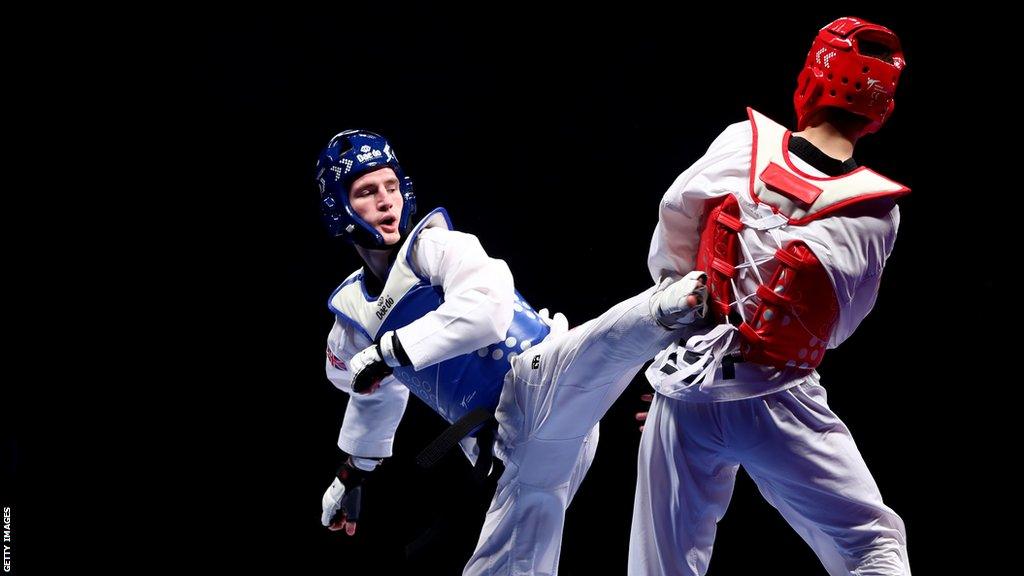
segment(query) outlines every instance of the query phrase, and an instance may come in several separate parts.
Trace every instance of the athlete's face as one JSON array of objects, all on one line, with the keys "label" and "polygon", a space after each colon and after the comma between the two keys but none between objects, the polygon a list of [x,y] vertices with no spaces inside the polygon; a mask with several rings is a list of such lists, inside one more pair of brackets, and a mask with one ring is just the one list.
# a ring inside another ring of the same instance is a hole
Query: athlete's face
[{"label": "athlete's face", "polygon": [[393,169],[386,167],[362,175],[354,181],[350,189],[349,202],[356,214],[373,227],[382,235],[387,246],[395,245],[401,239],[399,224],[404,202],[400,189],[400,183]]}]

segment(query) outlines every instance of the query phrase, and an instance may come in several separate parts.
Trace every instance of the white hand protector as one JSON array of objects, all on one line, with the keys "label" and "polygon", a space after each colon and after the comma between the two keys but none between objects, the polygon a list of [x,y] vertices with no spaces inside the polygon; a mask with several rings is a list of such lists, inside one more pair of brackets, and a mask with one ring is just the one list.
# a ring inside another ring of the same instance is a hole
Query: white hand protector
[{"label": "white hand protector", "polygon": [[330,527],[334,519],[341,509],[343,499],[346,492],[345,486],[339,478],[335,477],[333,482],[324,494],[322,501],[322,516],[321,521],[323,526]]},{"label": "white hand protector", "polygon": [[362,484],[380,461],[376,459],[362,458],[352,456],[340,468],[332,483],[325,492],[322,501],[322,514],[321,521],[324,526],[335,530],[343,527],[346,523],[351,525],[350,535],[354,533],[355,525],[359,518]]},{"label": "white hand protector", "polygon": [[704,318],[707,312],[706,291],[706,276],[704,272],[695,270],[678,280],[667,278],[662,281],[650,302],[652,314],[661,325],[669,329],[676,329],[688,326]]},{"label": "white hand protector", "polygon": [[350,361],[350,369],[352,373],[352,390],[360,394],[369,394],[376,390],[382,379],[392,374],[393,370],[387,364],[383,358],[379,346],[374,344],[357,353]]},{"label": "white hand protector", "polygon": [[557,313],[552,317],[550,317],[548,308],[544,308],[538,311],[538,315],[544,323],[550,327],[551,331],[549,336],[556,336],[568,332],[569,328],[567,318],[561,313]]}]

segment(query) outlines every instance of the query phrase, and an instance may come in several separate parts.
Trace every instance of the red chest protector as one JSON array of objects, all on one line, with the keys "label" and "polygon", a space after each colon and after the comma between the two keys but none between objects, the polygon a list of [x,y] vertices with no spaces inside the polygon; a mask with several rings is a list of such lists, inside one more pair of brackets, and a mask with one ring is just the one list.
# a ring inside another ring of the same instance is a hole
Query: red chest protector
[{"label": "red chest protector", "polygon": [[[792,241],[774,254],[778,266],[766,283],[757,285],[755,314],[738,324],[743,361],[778,367],[793,366],[812,368],[820,364],[833,329],[839,319],[839,306],[831,280],[822,264],[804,242]],[[824,218],[857,203],[882,197],[896,197],[908,193],[909,189],[862,167],[848,174],[832,178],[815,177],[800,172],[788,158],[789,131],[748,107],[754,135],[750,181],[750,200],[756,204],[763,203],[788,219],[788,226],[800,226],[819,218]],[[738,198],[731,194],[712,201],[704,212],[695,268],[708,274],[709,312],[714,323],[727,322],[735,309],[733,283],[741,254],[738,235],[743,228]]]}]

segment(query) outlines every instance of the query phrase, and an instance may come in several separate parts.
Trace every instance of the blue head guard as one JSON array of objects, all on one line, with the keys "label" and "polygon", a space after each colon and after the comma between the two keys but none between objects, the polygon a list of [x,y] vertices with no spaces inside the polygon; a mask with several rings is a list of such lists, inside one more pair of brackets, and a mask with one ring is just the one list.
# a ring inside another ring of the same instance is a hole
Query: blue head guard
[{"label": "blue head guard", "polygon": [[385,138],[375,133],[363,130],[347,130],[334,136],[320,155],[316,167],[316,178],[321,198],[321,211],[324,222],[331,236],[341,236],[354,243],[367,248],[385,248],[384,238],[375,228],[359,217],[349,202],[350,185],[362,175],[385,167],[392,168],[399,180],[404,203],[398,227],[403,237],[408,230],[411,218],[416,212],[416,202],[411,179],[404,174],[393,149]]}]

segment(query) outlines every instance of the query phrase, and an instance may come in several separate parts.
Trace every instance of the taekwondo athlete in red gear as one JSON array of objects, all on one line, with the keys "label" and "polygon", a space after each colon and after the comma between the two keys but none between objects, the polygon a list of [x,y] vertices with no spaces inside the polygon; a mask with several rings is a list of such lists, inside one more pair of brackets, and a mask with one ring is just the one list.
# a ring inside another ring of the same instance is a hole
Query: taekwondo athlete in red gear
[{"label": "taekwondo athlete in red gear", "polygon": [[664,195],[649,255],[652,276],[682,276],[696,270],[707,273],[708,322],[659,354],[646,373],[656,392],[643,428],[629,557],[629,575],[704,575],[708,568],[717,526],[730,501],[738,467],[743,466],[766,499],[816,552],[829,575],[910,575],[904,521],[887,506],[847,427],[830,408],[816,368],[827,351],[847,340],[875,304],[884,265],[893,248],[901,214],[895,201],[910,189],[867,168],[857,166],[851,155],[858,138],[878,130],[893,113],[896,84],[905,63],[899,39],[890,29],[856,18],[840,18],[818,31],[793,95],[799,130],[794,133],[750,108],[747,121],[728,126],[698,161],[680,175]]}]

